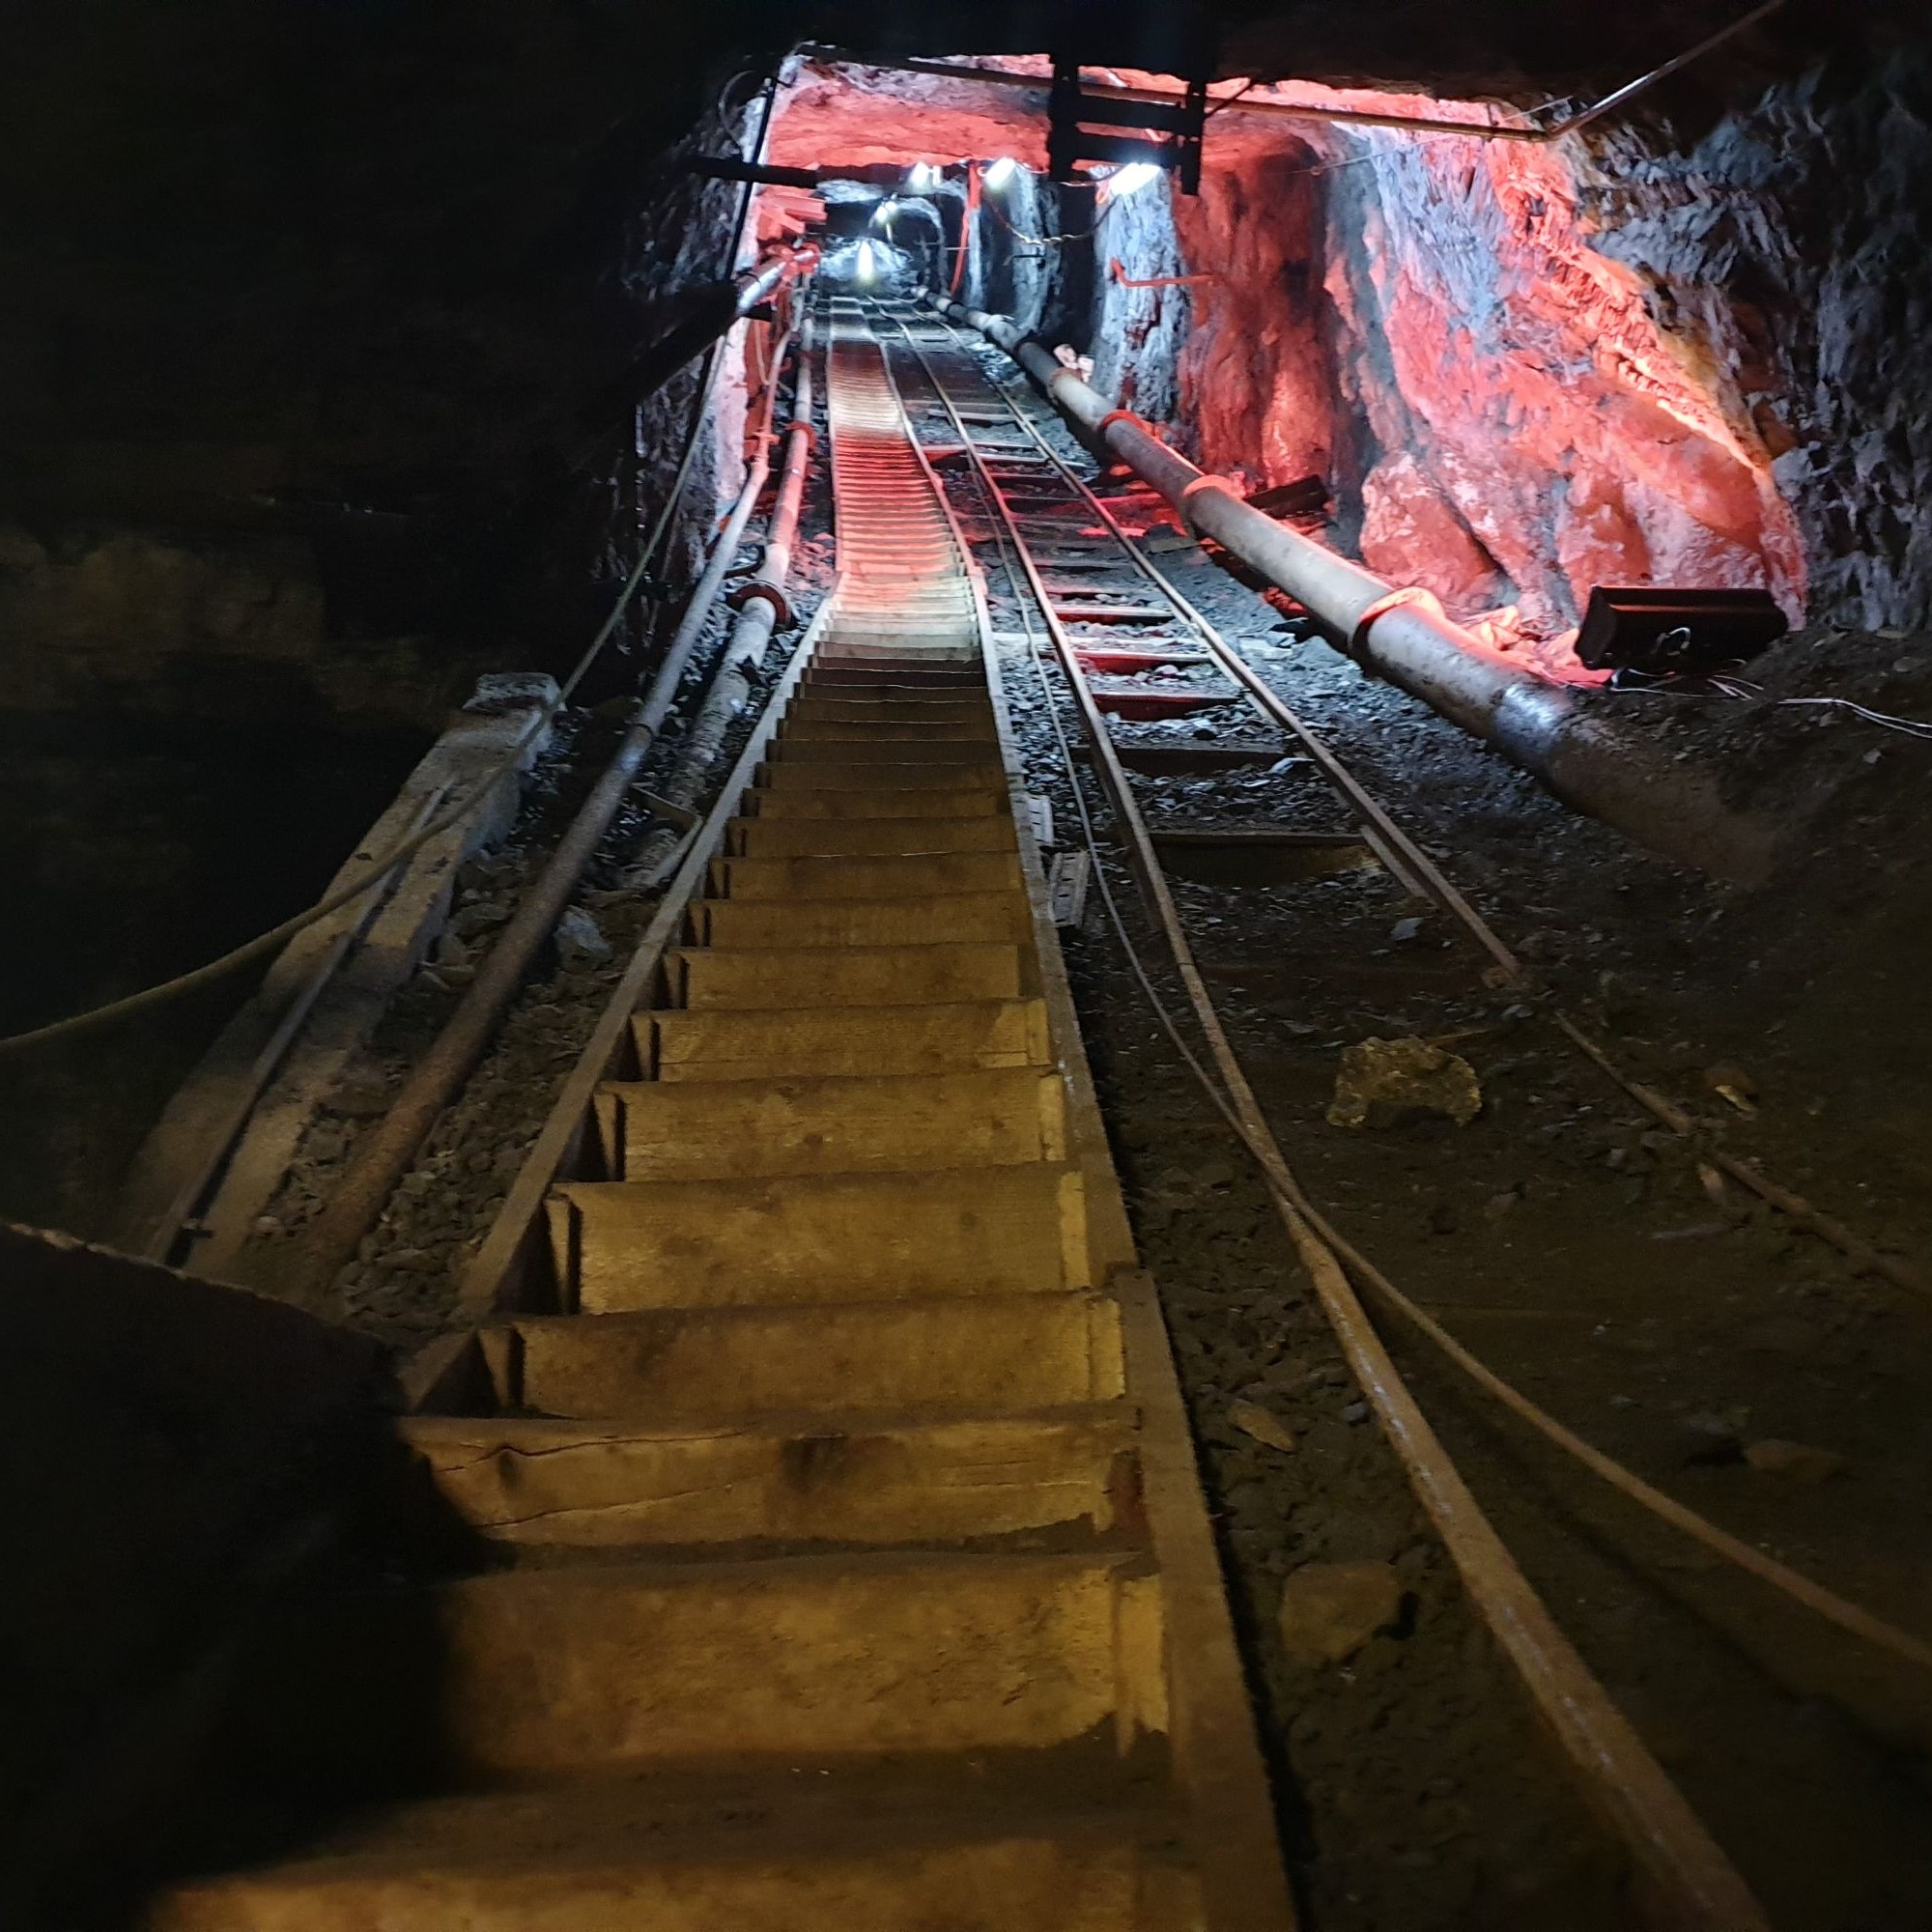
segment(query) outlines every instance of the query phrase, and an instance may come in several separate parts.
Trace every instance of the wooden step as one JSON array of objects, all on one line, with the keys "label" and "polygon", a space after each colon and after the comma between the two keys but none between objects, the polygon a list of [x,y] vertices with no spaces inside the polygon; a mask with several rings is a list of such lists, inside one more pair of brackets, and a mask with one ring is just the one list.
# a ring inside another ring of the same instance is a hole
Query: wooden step
[{"label": "wooden step", "polygon": [[865,857],[728,858],[713,862],[710,872],[712,895],[733,899],[808,898],[871,899],[923,894],[1020,892],[1024,886],[1016,854],[926,854]]},{"label": "wooden step", "polygon": [[1044,1004],[1035,999],[989,999],[878,1008],[655,1011],[638,1021],[642,1064],[659,1081],[778,1079],[809,1075],[897,1075],[1049,1064],[1051,1057]]},{"label": "wooden step", "polygon": [[997,727],[989,713],[979,718],[920,719],[901,716],[856,718],[812,716],[789,717],[776,746],[781,755],[794,755],[801,746],[881,746],[923,747],[990,744],[997,739]]},{"label": "wooden step", "polygon": [[1031,1294],[530,1319],[485,1332],[501,1406],[582,1419],[639,1417],[658,1426],[739,1423],[806,1408],[1026,1409],[1114,1400],[1123,1393],[1120,1318],[1115,1302],[1096,1293]]},{"label": "wooden step", "polygon": [[872,662],[862,665],[832,663],[819,655],[806,670],[799,687],[802,694],[940,695],[950,696],[987,691],[983,665],[968,667],[921,661],[904,664],[897,668]]},{"label": "wooden step", "polygon": [[402,1437],[425,1464],[439,1495],[464,1521],[497,1539],[542,1544],[647,1547],[755,1543],[928,1544],[1053,1530],[1102,1536],[1133,1508],[1132,1416],[1124,1405],[935,1419],[916,1415],[831,1411],[704,1430],[616,1422],[542,1419],[410,1418]]},{"label": "wooden step", "polygon": [[800,781],[795,775],[798,766],[875,767],[938,766],[952,770],[958,779],[1003,769],[992,730],[965,736],[956,726],[920,728],[844,727],[837,737],[784,733],[772,746],[768,754],[775,782],[785,784]]},{"label": "wooden step", "polygon": [[1018,892],[960,892],[941,895],[860,899],[708,899],[692,903],[685,918],[691,945],[724,948],[870,947],[1030,940],[1032,933],[1031,910],[1026,896]]},{"label": "wooden step", "polygon": [[1008,789],[1006,772],[998,757],[990,753],[983,756],[915,759],[769,760],[760,765],[755,782],[760,788],[775,791],[968,791],[982,787],[1005,795]]},{"label": "wooden step", "polygon": [[763,858],[876,854],[1012,851],[1018,844],[1010,819],[1002,815],[965,818],[916,816],[904,818],[793,819],[740,817],[728,822],[725,850],[732,855]]},{"label": "wooden step", "polygon": [[1006,1802],[987,1796],[980,1758],[940,1766],[951,1777],[895,1763],[886,1776],[831,1765],[773,1773],[666,1773],[415,1802],[336,1831],[326,1843],[283,1863],[177,1885],[144,1918],[145,1932],[1202,1932],[1199,1884],[1173,1851],[1173,1822],[1092,1767],[1093,1751],[1035,1752],[1044,1775],[1017,1781]]},{"label": "wooden step", "polygon": [[788,786],[781,792],[756,786],[745,792],[739,811],[764,819],[821,819],[927,817],[1008,817],[1009,794],[1004,781],[951,788],[880,786],[838,791]]},{"label": "wooden step", "polygon": [[555,1188],[546,1203],[556,1279],[574,1288],[575,1306],[587,1313],[978,1293],[1050,1293],[1089,1286],[1083,1187],[1078,1171],[1054,1162],[1028,1165],[866,1175],[800,1176],[656,1184],[573,1181]]},{"label": "wooden step", "polygon": [[899,692],[891,696],[810,694],[795,698],[784,713],[783,726],[787,735],[808,728],[817,732],[848,726],[920,729],[944,726],[963,726],[991,731],[995,722],[986,696],[955,696],[949,693]]},{"label": "wooden step", "polygon": [[1013,942],[989,941],[863,947],[758,947],[724,949],[676,949],[665,956],[668,1003],[692,1011],[724,1009],[788,1009],[804,1006],[905,1006],[1018,999],[1026,990],[1022,949]]},{"label": "wooden step", "polygon": [[930,663],[946,663],[963,667],[980,663],[980,646],[963,622],[957,636],[939,633],[923,636],[906,627],[893,622],[879,627],[876,643],[866,639],[854,627],[836,630],[820,649],[829,665],[876,665],[897,668],[906,663],[905,647],[909,643],[920,643],[919,658]]},{"label": "wooden step", "polygon": [[653,1182],[793,1175],[903,1171],[947,1166],[960,1168],[1063,1160],[1065,1156],[1065,1086],[1057,1070],[1015,1067],[935,1075],[689,1083],[637,1082],[607,1084],[597,1094],[600,1127],[616,1175],[625,1180]]},{"label": "wooden step", "polygon": [[1132,1556],[923,1553],[784,1557],[757,1561],[594,1564],[509,1571],[424,1588],[377,1588],[318,1605],[268,1631],[239,1676],[246,1752],[269,1777],[293,1773],[309,1788],[408,1788],[414,1773],[454,1784],[649,1769],[691,1759],[825,1760],[860,1754],[1048,1748],[1106,1728],[1122,1750],[1166,1728],[1159,1585]]}]

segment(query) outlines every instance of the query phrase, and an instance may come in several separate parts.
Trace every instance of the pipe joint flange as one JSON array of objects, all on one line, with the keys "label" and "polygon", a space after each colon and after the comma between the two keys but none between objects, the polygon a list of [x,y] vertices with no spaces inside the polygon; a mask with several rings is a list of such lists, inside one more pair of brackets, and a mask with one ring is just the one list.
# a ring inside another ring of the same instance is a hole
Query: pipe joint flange
[{"label": "pipe joint flange", "polygon": [[[1104,438],[1110,426],[1118,422],[1142,430],[1151,436],[1154,432],[1150,424],[1134,412],[1124,409],[1115,409],[1103,415],[1095,425],[1094,432],[1096,437]],[[1072,375],[1078,372],[1068,371]]]},{"label": "pipe joint flange", "polygon": [[1209,474],[1194,476],[1181,490],[1177,505],[1185,528],[1198,537],[1200,532],[1194,521],[1191,505],[1194,497],[1202,492],[1216,491],[1233,497],[1234,494],[1222,478]]},{"label": "pipe joint flange", "polygon": [[1393,590],[1372,602],[1358,617],[1346,644],[1347,654],[1359,663],[1363,661],[1370,630],[1376,622],[1392,611],[1406,606],[1419,606],[1431,615],[1439,618],[1446,614],[1439,601],[1434,593],[1422,587],[1406,587]]},{"label": "pipe joint flange", "polygon": [[783,592],[768,582],[755,580],[733,591],[727,600],[733,608],[742,611],[753,600],[761,599],[768,603],[774,612],[774,630],[781,631],[789,627],[794,619],[792,610]]}]

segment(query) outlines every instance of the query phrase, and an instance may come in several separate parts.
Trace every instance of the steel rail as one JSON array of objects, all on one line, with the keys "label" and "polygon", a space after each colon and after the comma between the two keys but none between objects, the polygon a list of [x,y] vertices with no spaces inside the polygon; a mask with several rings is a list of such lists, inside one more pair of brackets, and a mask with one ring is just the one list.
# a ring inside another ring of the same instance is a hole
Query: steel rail
[{"label": "steel rail", "polygon": [[[1521,963],[1437,866],[1297,712],[1257,673],[1240,653],[1131,540],[1108,507],[1039,433],[1037,425],[1002,392],[995,392],[1065,485],[1117,540],[1122,560],[1157,589],[1219,668],[1233,682],[1258,713],[1286,729],[1305,751],[1324,781],[1358,815],[1384,864],[1404,882],[1440,905],[1511,982],[1523,979]],[[894,318],[938,390],[940,382],[901,318]],[[963,349],[957,330],[948,319],[943,325]]]},{"label": "steel rail", "polygon": [[[275,1077],[334,974],[389,903],[399,879],[390,871],[386,883],[335,936],[276,1022],[250,1065],[244,1084],[187,1178],[182,1183],[138,1251],[147,1259],[166,1264],[173,1263],[184,1234],[200,1230],[199,1218],[270,1083]],[[438,786],[426,795],[412,821],[411,833],[425,825],[445,794],[447,787]]]},{"label": "steel rail", "polygon": [[[1047,1066],[1067,1124],[1049,1156],[1083,1178],[1080,1231],[1069,1236],[1065,1205],[1055,1213],[1052,1245],[1080,1241],[1079,1291],[1121,1305],[1123,1352],[1094,1387],[1125,1399],[1141,1475],[1129,1528],[1138,1577],[1159,1589],[1164,1634],[1147,1655],[1166,1690],[1156,1727],[1171,1740],[1173,1804],[1159,1814],[1164,1861],[1172,1843],[1187,1853],[1127,1914],[1161,1925],[1201,1922],[1235,1932],[1278,1932],[1293,1923],[1267,1786],[1177,1383],[1151,1287],[1138,1270],[1057,947],[1038,861],[1025,833],[1020,762],[1004,709],[978,568],[925,455],[907,430],[887,365],[872,342],[848,329],[835,345],[829,386],[834,470],[841,496],[841,575],[638,953],[506,1202],[467,1283],[467,1316],[543,1302],[545,1256],[561,1268],[554,1306],[573,1314],[569,1254],[554,1251],[540,1229],[542,1202],[559,1178],[634,1179],[600,1132],[593,1109],[599,1085],[627,1065],[655,1074],[632,1031],[639,1008],[679,1003],[670,987],[654,988],[666,949],[694,905],[733,900],[730,874],[705,876],[715,858],[731,866],[732,812],[757,818],[740,795],[755,777],[781,794],[785,756],[773,757],[772,724],[802,681],[804,663],[822,648],[831,691],[892,689],[898,678],[938,675],[947,689],[984,690],[994,739],[934,739],[931,744],[971,743],[978,781],[1014,820],[1016,946],[1037,946],[1039,966],[1019,979],[1038,1035],[1014,1064],[1004,1046],[987,1065]],[[489,1344],[436,1348],[411,1381],[431,1392],[457,1389]],[[915,818],[914,851],[928,854]]]},{"label": "steel rail", "polygon": [[[311,1286],[320,1290],[352,1259],[439,1120],[474,1067],[630,790],[667,713],[681,663],[662,666],[649,698],[637,704],[611,760],[427,1053],[415,1064],[384,1114],[358,1143],[326,1205],[303,1232],[300,1265]],[[690,791],[718,741],[699,730],[709,718],[732,714],[743,700],[744,664],[760,660],[778,620],[790,615],[782,594],[810,450],[811,382],[809,363],[802,363],[796,389],[798,415],[787,433],[787,450],[759,573],[750,585],[733,632],[713,671],[711,691],[691,733],[696,759],[686,758]],[[768,380],[768,399],[775,398],[783,367],[775,359]],[[723,580],[722,567],[705,573],[713,599]]]},{"label": "steel rail", "polygon": [[[1338,1265],[1405,1319],[1491,1398],[1609,1487],[1674,1529],[1844,1633],[1919,1672],[1932,1671],[1932,1645],[1720,1528],[1601,1452],[1491,1370],[1400,1289],[1314,1206],[1296,1184],[1278,1200],[1301,1219],[1287,1223],[1312,1274]],[[1056,736],[1060,739],[1101,892],[1140,985],[1178,1050],[1214,1104],[1273,1180],[1280,1159],[1278,1147],[1259,1145],[1179,1034],[1144,970],[1105,882],[1097,843],[1043,673],[1040,684]],[[1912,1272],[1733,1157],[1707,1149],[1713,1161],[1806,1227],[1841,1248],[1856,1265],[1923,1293],[1923,1286]],[[1623,1072],[1598,1043],[1546,999],[1543,1009],[1560,1031],[1617,1085],[1680,1135],[1696,1137],[1695,1122],[1682,1111]],[[1204,1030],[1212,1037],[1219,1030],[1204,984],[1187,982]],[[900,327],[943,402],[944,386],[912,334]],[[1008,538],[1001,538],[1003,564],[1018,592]],[[1037,653],[1026,598],[1020,597],[1021,619]],[[981,489],[997,500],[996,484],[979,465]],[[963,418],[949,408],[955,431],[971,448]],[[1278,1175],[1293,1182],[1284,1165]],[[1024,548],[1023,534],[1009,532]]]},{"label": "steel rail", "polygon": [[[1400,877],[1407,869],[1425,894],[1450,914],[1507,981],[1533,991],[1520,962],[1428,855],[1402,830],[1342,762],[1151,559],[1132,543],[1107,506],[1059,456],[1009,396],[999,392],[1013,416],[1116,536],[1130,561],[1192,622],[1210,655],[1264,709],[1295,735],[1324,777],[1363,813],[1363,829],[1377,854]],[[1607,1078],[1673,1133],[1698,1146],[1711,1163],[1796,1224],[1844,1254],[1858,1271],[1877,1275],[1909,1293],[1932,1299],[1932,1287],[1911,1264],[1878,1249],[1840,1221],[1719,1145],[1708,1124],[1623,1070],[1603,1045],[1545,997],[1541,1004],[1551,1021]],[[944,316],[942,323],[957,341],[957,327]]]},{"label": "steel rail", "polygon": [[1422,701],[1540,781],[1554,795],[1674,861],[1746,884],[1763,883],[1774,864],[1774,840],[1768,821],[1730,808],[1714,782],[1681,765],[1592,705],[1588,696],[1525,668],[1481,644],[1423,588],[1401,588],[1248,504],[1236,484],[1203,471],[1161,440],[1150,422],[1117,408],[1007,319],[943,300],[934,304],[949,321],[964,322],[1013,357],[1083,437],[1124,463],[1165,497],[1191,531],[1210,537],[1306,607],[1349,657]]},{"label": "steel rail", "polygon": [[666,952],[674,944],[690,901],[698,894],[713,857],[724,847],[727,827],[777,729],[782,711],[811,658],[834,606],[829,594],[801,637],[706,817],[688,837],[683,859],[606,1006],[588,1041],[549,1114],[473,1261],[464,1273],[460,1307],[467,1321],[482,1321],[494,1315],[541,1307],[544,1298],[529,1278],[544,1253],[543,1205],[553,1186],[580,1161],[594,1143],[594,1095],[599,1085],[615,1074],[632,1051],[629,1029]]},{"label": "steel rail", "polygon": [[1404,1381],[1331,1244],[1316,1230],[1312,1209],[1280,1151],[1213,1006],[1117,748],[1025,540],[959,412],[935,377],[934,387],[1035,594],[1038,614],[1081,720],[1093,762],[1127,849],[1128,862],[1163,932],[1220,1078],[1220,1103],[1265,1175],[1276,1205],[1349,1363],[1477,1605],[1578,1776],[1580,1789],[1644,1877],[1659,1924],[1721,1932],[1769,1932],[1769,1923],[1748,1888],[1550,1614],[1484,1513]]}]

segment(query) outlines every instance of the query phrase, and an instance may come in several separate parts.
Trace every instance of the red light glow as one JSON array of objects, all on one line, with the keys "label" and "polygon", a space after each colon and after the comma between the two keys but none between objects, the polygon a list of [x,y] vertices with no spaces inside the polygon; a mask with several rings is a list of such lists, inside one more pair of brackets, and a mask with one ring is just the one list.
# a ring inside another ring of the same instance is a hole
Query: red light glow
[{"label": "red light glow", "polygon": [[[1337,540],[1396,583],[1427,586],[1494,647],[1577,677],[1567,636],[1594,583],[1766,586],[1802,617],[1805,577],[1797,522],[1772,477],[1769,451],[1693,346],[1659,326],[1638,277],[1592,246],[1569,150],[1231,114],[1210,121],[1200,197],[1171,200],[1182,275],[1149,274],[1119,211],[1107,215],[1100,259],[1123,258],[1117,289],[1143,329],[1147,302],[1187,304],[1179,352],[1179,431],[1202,465],[1260,488],[1321,475],[1338,505]],[[789,165],[1007,156],[1042,166],[1043,116],[1017,91],[874,70],[806,68],[775,116],[771,158]],[[1475,120],[1491,116],[1481,104],[1283,82],[1252,91],[1277,102]],[[1164,221],[1152,187],[1131,198],[1134,225]],[[1111,77],[1134,86],[1158,79],[1126,71]]]}]

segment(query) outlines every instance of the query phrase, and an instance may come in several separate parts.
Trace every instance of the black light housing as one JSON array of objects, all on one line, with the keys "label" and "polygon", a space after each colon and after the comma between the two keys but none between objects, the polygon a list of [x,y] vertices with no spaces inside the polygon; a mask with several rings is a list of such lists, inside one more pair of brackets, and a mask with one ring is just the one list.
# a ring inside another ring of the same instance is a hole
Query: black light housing
[{"label": "black light housing", "polygon": [[1589,668],[1636,670],[1653,674],[1697,674],[1750,661],[1789,630],[1788,620],[1772,595],[1764,589],[1710,590],[1657,587],[1618,588],[1596,586],[1592,591],[1575,647],[1579,661]]}]

